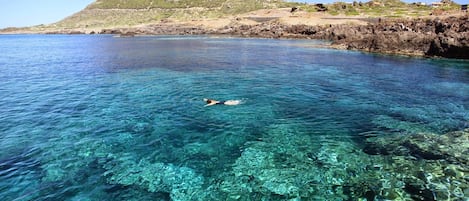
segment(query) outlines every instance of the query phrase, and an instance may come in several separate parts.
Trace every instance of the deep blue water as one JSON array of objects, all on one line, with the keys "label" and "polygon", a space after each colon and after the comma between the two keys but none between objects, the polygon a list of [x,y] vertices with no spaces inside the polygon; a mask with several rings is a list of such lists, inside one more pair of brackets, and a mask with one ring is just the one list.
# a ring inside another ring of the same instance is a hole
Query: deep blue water
[{"label": "deep blue water", "polygon": [[[469,128],[469,62],[460,60],[428,59],[387,56],[317,48],[320,41],[251,39],[200,37],[153,37],[115,38],[111,36],[53,35],[1,35],[0,40],[0,195],[4,200],[261,200],[283,200],[296,198],[306,200],[337,200],[356,199],[353,194],[335,189],[349,176],[340,174],[345,163],[352,172],[360,172],[363,166],[387,161],[373,158],[362,152],[364,133],[377,133],[381,135],[410,134],[423,132],[440,134]],[[221,100],[243,100],[241,105],[204,107],[203,97]],[[306,161],[316,158],[329,165],[328,170]]]}]

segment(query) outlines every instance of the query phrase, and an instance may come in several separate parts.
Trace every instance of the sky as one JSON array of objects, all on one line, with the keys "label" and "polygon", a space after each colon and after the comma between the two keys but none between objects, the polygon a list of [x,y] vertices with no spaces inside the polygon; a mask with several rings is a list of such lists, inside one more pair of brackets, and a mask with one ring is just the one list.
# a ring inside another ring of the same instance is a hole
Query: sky
[{"label": "sky", "polygon": [[[95,0],[0,0],[0,28],[13,27],[34,26],[32,25],[48,24],[56,22],[81,10],[94,1]],[[329,3],[338,1],[347,2],[353,2],[353,0],[292,0],[297,2],[318,3]],[[440,0],[404,0],[404,2],[421,2],[430,3]],[[461,4],[468,4],[469,0],[452,0],[455,2]],[[358,1],[366,2],[370,0],[355,0]]]},{"label": "sky", "polygon": [[0,28],[30,26],[42,24],[48,24],[56,22],[81,10],[94,1],[95,0],[0,0]]}]

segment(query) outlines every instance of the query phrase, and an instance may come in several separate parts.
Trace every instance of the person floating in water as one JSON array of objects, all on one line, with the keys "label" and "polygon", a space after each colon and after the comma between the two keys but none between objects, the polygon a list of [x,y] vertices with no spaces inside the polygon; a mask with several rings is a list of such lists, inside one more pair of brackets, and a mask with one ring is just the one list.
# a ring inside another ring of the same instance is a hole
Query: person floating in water
[{"label": "person floating in water", "polygon": [[204,98],[203,100],[207,103],[204,107],[215,105],[237,105],[241,103],[241,101],[239,100],[235,100],[219,101],[211,99]]}]

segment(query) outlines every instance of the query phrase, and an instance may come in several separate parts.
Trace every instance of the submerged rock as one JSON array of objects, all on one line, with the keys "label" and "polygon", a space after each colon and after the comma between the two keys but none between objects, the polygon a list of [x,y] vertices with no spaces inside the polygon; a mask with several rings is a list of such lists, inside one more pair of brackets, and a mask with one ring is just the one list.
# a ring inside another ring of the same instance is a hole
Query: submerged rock
[{"label": "submerged rock", "polygon": [[[303,131],[300,124],[272,126],[268,129],[262,141],[249,143],[242,154],[233,165],[232,171],[222,177],[223,181],[219,187],[226,195],[226,200],[322,200],[326,199],[335,200],[344,200],[364,197],[367,191],[374,192],[369,194],[379,195],[379,191],[370,191],[370,188],[362,189],[363,182],[350,182],[361,177],[377,182],[368,186],[380,186],[381,182],[378,178],[363,177],[364,173],[368,172],[365,167],[377,163],[382,163],[378,157],[369,157],[365,154],[355,149],[351,149],[352,145],[348,142],[337,142],[333,144],[326,143],[330,139],[320,139],[325,136],[312,136]],[[317,142],[323,140],[324,144]]]},{"label": "submerged rock", "polygon": [[178,167],[170,164],[156,163],[151,163],[146,160],[142,160],[138,163],[131,161],[121,161],[113,166],[108,166],[109,170],[103,175],[108,177],[108,182],[112,184],[120,184],[125,186],[136,185],[146,189],[150,192],[160,192],[169,193],[172,200],[191,200],[192,194],[200,193],[203,182],[203,177],[195,173],[192,169],[185,167]]},{"label": "submerged rock", "polygon": [[421,133],[410,135],[401,135],[386,137],[369,138],[367,146],[365,149],[366,152],[372,154],[401,155],[410,155],[418,158],[422,158],[428,160],[438,160],[443,159],[451,163],[465,165],[469,165],[469,129],[462,131],[451,132],[443,135]]},{"label": "submerged rock", "polygon": [[469,186],[468,182],[469,164],[469,129],[452,132],[442,135],[424,133],[368,138],[364,151],[370,154],[382,154],[387,155],[392,158],[392,166],[389,170],[399,175],[400,180],[405,183],[404,190],[415,200],[458,200],[469,197]]}]

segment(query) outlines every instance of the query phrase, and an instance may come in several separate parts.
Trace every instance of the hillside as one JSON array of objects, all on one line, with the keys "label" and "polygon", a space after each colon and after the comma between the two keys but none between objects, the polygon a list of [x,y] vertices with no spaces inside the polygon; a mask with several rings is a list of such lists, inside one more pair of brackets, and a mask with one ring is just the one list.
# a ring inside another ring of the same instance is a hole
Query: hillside
[{"label": "hillside", "polygon": [[57,28],[102,28],[125,27],[129,27],[137,25],[141,25],[159,23],[163,21],[186,21],[206,19],[216,19],[261,9],[283,7],[288,4],[280,0],[97,0],[85,9],[53,25]]},{"label": "hillside", "polygon": [[94,9],[156,9],[179,9],[199,7],[202,8],[220,8],[227,12],[231,9],[235,9],[242,10],[246,10],[240,8],[248,6],[247,10],[252,9],[261,8],[264,4],[269,3],[278,2],[274,0],[98,0],[87,8]]},{"label": "hillside", "polygon": [[[286,22],[296,21],[299,23],[312,24],[316,24],[318,16],[325,22],[329,18],[334,16],[350,18],[356,17],[363,18],[395,18],[424,17],[453,10],[458,10],[459,6],[449,1],[444,7],[436,8],[419,4],[407,4],[399,0],[374,0],[366,2],[361,2],[345,3],[339,2],[331,4],[325,4],[322,11],[316,4],[296,3],[288,2],[281,0],[97,0],[85,9],[50,26],[36,27],[37,30],[51,29],[66,30],[79,30],[87,32],[96,31],[103,29],[122,28],[151,25],[155,24],[180,23],[202,24],[212,26],[220,24],[216,27],[225,26],[239,18],[248,19],[247,13],[258,12],[263,12],[262,17],[271,18],[279,18],[275,14],[282,8],[287,10],[287,12],[283,12],[281,21]],[[289,12],[292,7],[298,8],[294,14]],[[214,22],[213,20],[223,20],[223,23]],[[334,22],[326,22],[329,24],[337,24]]]}]

